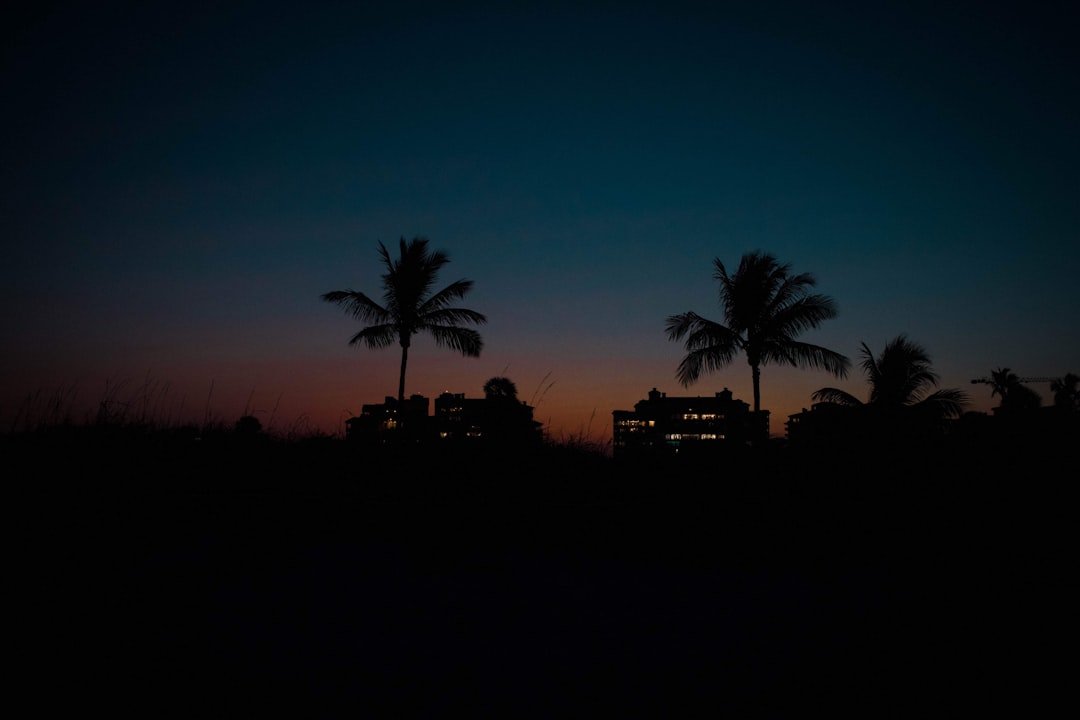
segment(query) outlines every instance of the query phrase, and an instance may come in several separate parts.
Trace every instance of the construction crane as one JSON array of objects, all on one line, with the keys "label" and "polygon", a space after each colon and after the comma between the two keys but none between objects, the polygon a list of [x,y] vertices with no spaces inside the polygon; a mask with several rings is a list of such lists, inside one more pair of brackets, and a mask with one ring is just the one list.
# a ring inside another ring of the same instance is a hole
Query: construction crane
[{"label": "construction crane", "polygon": [[1028,383],[1055,382],[1060,378],[1044,377],[1019,377],[1014,375],[1007,369],[995,371],[992,377],[983,377],[970,380],[974,384],[990,384],[992,388],[992,395],[1000,394],[1003,407],[1008,399],[1010,405],[1024,405],[1031,404],[1037,407],[1041,402],[1041,398],[1033,390],[1021,386]]},{"label": "construction crane", "polygon": [[[1055,382],[1061,378],[1049,377],[1019,377],[1014,379],[1021,383],[1030,383]],[[990,378],[982,377],[969,381],[973,384],[977,384],[982,383],[991,384],[995,381]]]}]

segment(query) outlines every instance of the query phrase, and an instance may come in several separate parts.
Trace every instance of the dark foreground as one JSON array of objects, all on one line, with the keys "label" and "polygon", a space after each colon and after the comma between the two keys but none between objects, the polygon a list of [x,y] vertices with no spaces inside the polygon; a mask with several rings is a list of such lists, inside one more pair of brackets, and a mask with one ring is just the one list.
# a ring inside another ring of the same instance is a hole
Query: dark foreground
[{"label": "dark foreground", "polygon": [[313,716],[437,717],[770,716],[822,713],[869,717],[960,716],[995,708],[1039,710],[1066,696],[1072,684],[1075,490],[1074,447],[988,453],[984,447],[889,456],[880,452],[803,457],[772,450],[735,457],[722,465],[623,464],[565,447],[497,456],[460,453],[361,454],[341,442],[222,442],[217,445],[80,436],[8,440],[5,449],[14,469],[18,598],[19,655],[38,710],[73,701],[117,715],[231,716],[274,707]]}]

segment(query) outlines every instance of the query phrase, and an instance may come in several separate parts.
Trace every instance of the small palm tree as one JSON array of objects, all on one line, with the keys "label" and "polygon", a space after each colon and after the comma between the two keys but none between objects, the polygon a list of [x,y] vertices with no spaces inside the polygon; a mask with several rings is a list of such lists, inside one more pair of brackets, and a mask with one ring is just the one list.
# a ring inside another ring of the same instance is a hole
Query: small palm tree
[{"label": "small palm tree", "polygon": [[517,400],[517,389],[515,383],[507,377],[493,377],[484,383],[483,390],[486,399],[504,399]]},{"label": "small palm tree", "polygon": [[894,415],[903,412],[912,412],[930,421],[938,421],[959,416],[968,400],[967,394],[957,389],[937,389],[938,375],[932,370],[930,358],[926,350],[902,334],[886,344],[881,354],[876,357],[865,342],[861,344],[862,365],[871,387],[869,401],[865,403],[845,391],[830,387],[818,389],[812,396],[815,401],[828,402],[847,407],[867,406]]},{"label": "small palm tree", "polygon": [[1077,388],[1080,383],[1080,377],[1073,373],[1067,373],[1064,377],[1053,381],[1051,384],[1051,390],[1054,394],[1054,402],[1055,406],[1075,411],[1080,409],[1080,389]]},{"label": "small palm tree", "polygon": [[1041,406],[1042,400],[1039,394],[1023,383],[1030,381],[1020,377],[1008,368],[999,368],[991,372],[989,382],[991,389],[991,397],[1000,396],[999,409],[1009,412],[1024,411],[1035,409]]},{"label": "small palm tree", "polygon": [[754,412],[760,411],[760,367],[772,363],[804,368],[823,369],[841,378],[846,377],[850,361],[843,355],[819,346],[797,341],[798,335],[836,316],[835,303],[829,296],[808,293],[817,282],[809,273],[792,274],[790,264],[780,264],[772,255],[756,251],[744,255],[737,270],[731,275],[719,259],[714,260],[714,278],[720,282],[720,302],[723,309],[726,326],[689,312],[667,318],[666,331],[670,341],[685,340],[686,355],[679,365],[677,376],[682,385],[689,386],[704,373],[716,371],[730,363],[738,353],[744,352],[752,371]]},{"label": "small palm tree", "polygon": [[429,251],[427,238],[415,238],[407,243],[401,237],[399,258],[394,260],[385,246],[379,242],[379,255],[387,271],[382,275],[383,303],[379,304],[360,291],[349,290],[328,292],[321,296],[323,300],[341,306],[356,319],[369,324],[349,339],[349,346],[361,344],[373,349],[389,347],[396,341],[402,349],[397,401],[404,403],[407,360],[412,336],[421,332],[430,333],[438,346],[457,351],[464,356],[478,357],[483,345],[479,332],[462,324],[482,324],[487,321],[485,316],[473,310],[451,307],[449,303],[463,297],[473,286],[472,281],[461,279],[432,294],[438,271],[450,261],[443,251]]},{"label": "small palm tree", "polygon": [[990,379],[991,397],[1000,396],[1002,405],[1006,405],[1008,397],[1013,389],[1021,386],[1020,378],[1008,368],[999,368],[992,371]]}]

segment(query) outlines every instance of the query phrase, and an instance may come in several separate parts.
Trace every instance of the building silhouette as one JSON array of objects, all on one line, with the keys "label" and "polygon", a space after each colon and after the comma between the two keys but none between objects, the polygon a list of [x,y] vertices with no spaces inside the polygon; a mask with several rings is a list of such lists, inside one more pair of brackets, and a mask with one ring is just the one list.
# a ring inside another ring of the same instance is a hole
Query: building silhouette
[{"label": "building silhouette", "polygon": [[374,404],[364,404],[360,415],[346,420],[346,438],[374,444],[379,444],[408,437],[419,438],[428,432],[429,399],[415,393],[401,404],[396,397],[386,396],[384,403]]},{"label": "building silhouette", "polygon": [[795,445],[809,445],[851,436],[854,430],[853,426],[854,414],[851,408],[841,406],[833,402],[824,401],[813,404],[809,410],[804,408],[798,413],[790,415],[785,425],[786,436],[789,442]]},{"label": "building silhouette", "polygon": [[726,388],[713,396],[671,397],[653,387],[646,398],[635,404],[633,411],[613,410],[613,453],[616,458],[667,455],[694,456],[716,454],[769,438],[769,411],[752,412],[748,403],[733,398],[731,391]]},{"label": "building silhouette", "polygon": [[481,441],[495,443],[514,443],[538,441],[542,438],[541,423],[533,419],[533,408],[524,402],[511,397],[466,398],[464,394],[444,392],[435,401],[435,413],[433,419],[433,433],[440,441]]},{"label": "building silhouette", "polygon": [[482,444],[488,446],[517,446],[538,443],[542,440],[542,424],[533,419],[534,408],[524,402],[508,397],[467,398],[464,393],[443,392],[434,402],[434,415],[429,415],[429,399],[421,395],[413,395],[400,405],[395,397],[386,396],[384,403],[363,405],[361,415],[346,420],[346,438],[370,445],[379,445],[403,442],[446,445],[455,444]]}]

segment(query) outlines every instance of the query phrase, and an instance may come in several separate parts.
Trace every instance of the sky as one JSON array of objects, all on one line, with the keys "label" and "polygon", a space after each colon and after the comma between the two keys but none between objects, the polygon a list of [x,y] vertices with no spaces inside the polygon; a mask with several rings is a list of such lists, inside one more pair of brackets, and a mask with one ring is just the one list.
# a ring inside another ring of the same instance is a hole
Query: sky
[{"label": "sky", "polygon": [[[343,432],[345,419],[397,392],[399,348],[374,351],[346,345],[360,325],[319,295],[344,288],[381,296],[378,244],[423,236],[450,256],[439,286],[464,278],[476,284],[461,304],[487,315],[480,358],[464,358],[418,335],[410,351],[406,391],[435,398],[444,390],[479,397],[488,377],[509,376],[553,438],[610,439],[613,409],[630,409],[654,387],[672,395],[712,395],[723,388],[752,403],[751,372],[744,358],[684,389],[674,376],[684,349],[664,335],[665,318],[689,310],[722,322],[713,258],[734,269],[743,254],[759,249],[814,277],[839,314],[800,338],[849,355],[854,367],[848,378],[772,365],[762,368],[761,393],[774,435],[826,385],[866,397],[868,386],[857,361],[862,342],[876,352],[901,332],[927,349],[942,385],[970,392],[969,410],[984,412],[997,404],[988,386],[969,382],[1003,366],[1027,378],[1080,373],[1077,309],[1080,305],[1080,78],[1075,9],[1064,3],[472,3],[293,3],[35,3],[7,17],[0,45],[0,212],[3,242],[0,383],[0,424],[48,416],[50,403],[89,418],[102,403],[159,422],[254,415],[275,432]],[[1030,384],[1050,403],[1048,383]]]}]

